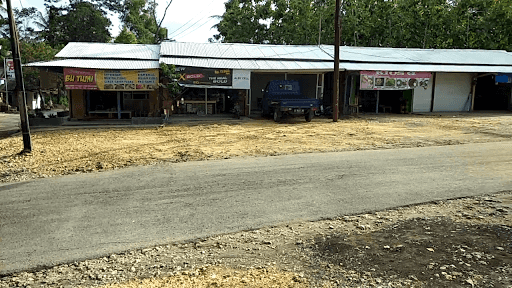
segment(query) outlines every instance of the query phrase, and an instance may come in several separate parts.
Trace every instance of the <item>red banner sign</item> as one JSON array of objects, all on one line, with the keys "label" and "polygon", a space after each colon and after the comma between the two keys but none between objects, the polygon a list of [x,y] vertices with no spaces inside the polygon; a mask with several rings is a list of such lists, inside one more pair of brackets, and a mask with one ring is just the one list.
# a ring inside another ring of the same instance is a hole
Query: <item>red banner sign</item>
[{"label": "red banner sign", "polygon": [[96,82],[96,70],[94,69],[65,68],[64,69],[65,81],[65,85],[66,89],[70,89],[93,90],[99,90]]}]

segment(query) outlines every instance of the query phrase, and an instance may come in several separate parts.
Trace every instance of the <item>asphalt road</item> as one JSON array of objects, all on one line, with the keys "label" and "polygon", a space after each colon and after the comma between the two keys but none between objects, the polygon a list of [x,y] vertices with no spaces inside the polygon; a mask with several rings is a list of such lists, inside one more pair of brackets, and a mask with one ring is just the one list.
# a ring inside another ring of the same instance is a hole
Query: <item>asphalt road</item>
[{"label": "asphalt road", "polygon": [[20,115],[18,114],[11,114],[0,112],[0,137],[4,137],[8,135],[10,131],[11,132],[19,130],[20,126]]},{"label": "asphalt road", "polygon": [[289,156],[232,159],[219,161],[205,161],[132,168],[116,171],[60,177],[0,186],[0,274],[60,263],[76,261],[131,249],[281,223],[318,219],[385,209],[398,206],[450,198],[512,190],[512,141],[454,146],[355,152],[305,154]]}]

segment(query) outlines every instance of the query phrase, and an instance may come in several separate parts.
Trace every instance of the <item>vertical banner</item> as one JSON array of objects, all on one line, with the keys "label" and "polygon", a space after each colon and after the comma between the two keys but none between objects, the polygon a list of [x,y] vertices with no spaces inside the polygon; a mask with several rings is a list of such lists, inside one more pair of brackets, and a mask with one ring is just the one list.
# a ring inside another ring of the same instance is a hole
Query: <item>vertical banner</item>
[{"label": "vertical banner", "polygon": [[5,66],[6,70],[6,78],[7,80],[11,79],[15,79],[15,74],[14,63],[13,59],[6,59]]}]

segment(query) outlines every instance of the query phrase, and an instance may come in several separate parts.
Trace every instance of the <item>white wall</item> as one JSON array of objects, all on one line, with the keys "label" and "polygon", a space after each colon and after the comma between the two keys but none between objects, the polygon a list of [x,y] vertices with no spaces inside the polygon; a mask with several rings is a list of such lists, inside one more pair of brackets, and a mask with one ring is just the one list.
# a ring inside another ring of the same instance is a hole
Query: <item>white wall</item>
[{"label": "white wall", "polygon": [[[412,112],[430,112],[432,93],[433,78],[431,78],[428,83],[427,89],[426,89],[422,87],[416,87],[413,91],[413,103]],[[432,77],[434,77],[434,73],[432,73]]]},{"label": "white wall", "polygon": [[433,112],[440,112],[463,111],[468,111],[468,107],[470,106],[470,99],[467,103],[471,89],[472,73],[437,73],[435,83],[435,88],[434,105]]}]

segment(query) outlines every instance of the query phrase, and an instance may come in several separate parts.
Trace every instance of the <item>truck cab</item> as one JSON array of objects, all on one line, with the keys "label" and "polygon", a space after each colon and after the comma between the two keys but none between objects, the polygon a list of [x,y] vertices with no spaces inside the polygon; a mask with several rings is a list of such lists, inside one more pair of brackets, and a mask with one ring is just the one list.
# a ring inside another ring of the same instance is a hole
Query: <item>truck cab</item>
[{"label": "truck cab", "polygon": [[269,82],[263,92],[264,92],[262,103],[262,111],[263,115],[272,115],[275,122],[277,122],[285,116],[297,117],[298,116],[304,116],[306,121],[310,122],[314,116],[314,112],[318,110],[320,105],[319,100],[314,98],[310,98],[301,93],[300,85],[298,81],[292,80],[275,80]]}]

